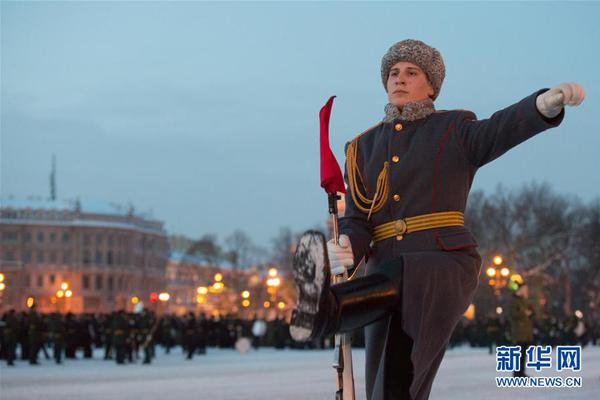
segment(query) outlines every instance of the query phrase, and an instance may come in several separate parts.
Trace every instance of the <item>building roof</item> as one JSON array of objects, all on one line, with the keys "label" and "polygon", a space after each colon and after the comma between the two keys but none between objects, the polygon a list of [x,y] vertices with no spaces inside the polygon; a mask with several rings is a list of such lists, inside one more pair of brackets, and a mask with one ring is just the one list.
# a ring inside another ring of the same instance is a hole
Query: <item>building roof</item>
[{"label": "building roof", "polygon": [[[131,206],[125,206],[114,203],[95,200],[53,200],[38,198],[19,199],[9,198],[0,200],[0,210],[4,211],[0,219],[0,223],[7,224],[25,224],[99,227],[136,230],[154,234],[166,235],[162,221],[155,220],[149,212],[138,212]],[[30,213],[34,211],[42,214]],[[16,214],[9,211],[16,211]]]}]

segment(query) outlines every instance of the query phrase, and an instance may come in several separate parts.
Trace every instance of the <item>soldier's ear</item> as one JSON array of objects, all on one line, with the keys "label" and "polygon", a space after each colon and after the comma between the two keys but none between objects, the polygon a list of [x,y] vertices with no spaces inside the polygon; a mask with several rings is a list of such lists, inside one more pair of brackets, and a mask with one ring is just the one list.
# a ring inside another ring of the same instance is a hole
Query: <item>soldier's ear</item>
[{"label": "soldier's ear", "polygon": [[428,96],[429,98],[433,98],[434,92],[433,86],[432,85],[429,81],[428,79]]}]

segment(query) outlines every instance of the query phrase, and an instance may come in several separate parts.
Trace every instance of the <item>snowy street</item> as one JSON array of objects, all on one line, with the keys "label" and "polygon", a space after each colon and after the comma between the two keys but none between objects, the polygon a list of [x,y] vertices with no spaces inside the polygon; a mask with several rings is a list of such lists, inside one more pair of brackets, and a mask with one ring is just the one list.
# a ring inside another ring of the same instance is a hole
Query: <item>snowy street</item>
[{"label": "snowy street", "polygon": [[[166,355],[161,348],[157,348],[158,354],[151,365],[142,365],[140,360],[136,365],[117,365],[112,361],[103,361],[98,351],[92,360],[68,360],[62,365],[56,365],[42,357],[40,366],[31,366],[19,360],[16,367],[8,368],[4,361],[0,367],[0,400],[39,400],[104,399],[117,400],[136,399],[151,400],[156,399],[183,400],[216,399],[222,400],[295,399],[333,399],[334,387],[334,373],[330,366],[333,351],[309,351],[277,350],[265,348],[242,355],[232,350],[209,349],[207,356],[197,356],[191,361],[185,360],[179,348]],[[531,376],[580,376],[583,382],[583,388],[531,388],[508,389],[496,387],[494,376],[510,376],[495,372],[495,357],[488,354],[486,349],[461,348],[448,351],[434,384],[431,399],[505,399],[509,396],[516,399],[597,399],[600,392],[600,347],[586,347],[582,353],[582,371],[577,373],[569,371],[556,372],[554,368],[538,373],[527,371]],[[355,375],[358,399],[364,400],[364,350],[354,350]]]}]

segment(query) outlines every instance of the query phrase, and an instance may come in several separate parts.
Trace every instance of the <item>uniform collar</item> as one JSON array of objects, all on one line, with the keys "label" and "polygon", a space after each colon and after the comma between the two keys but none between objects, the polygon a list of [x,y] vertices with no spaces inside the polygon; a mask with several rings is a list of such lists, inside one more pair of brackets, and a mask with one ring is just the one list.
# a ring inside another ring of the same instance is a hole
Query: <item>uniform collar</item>
[{"label": "uniform collar", "polygon": [[389,103],[385,107],[385,116],[383,120],[384,123],[392,122],[396,120],[413,121],[424,118],[435,112],[435,108],[432,100],[428,98],[424,100],[405,104],[401,109]]}]

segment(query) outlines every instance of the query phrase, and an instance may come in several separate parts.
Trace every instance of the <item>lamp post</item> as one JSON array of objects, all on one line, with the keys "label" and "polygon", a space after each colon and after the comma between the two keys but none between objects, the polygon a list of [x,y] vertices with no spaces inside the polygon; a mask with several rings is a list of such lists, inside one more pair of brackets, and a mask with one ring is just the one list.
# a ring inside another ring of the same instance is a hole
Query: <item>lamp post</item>
[{"label": "lamp post", "polygon": [[505,265],[503,265],[504,261],[500,255],[496,255],[493,259],[493,264],[486,269],[486,274],[489,278],[488,283],[494,290],[495,295],[499,297],[501,289],[507,285],[511,271],[509,267]]},{"label": "lamp post", "polygon": [[268,278],[266,282],[267,287],[267,291],[270,296],[270,301],[275,301],[277,296],[277,290],[281,283],[281,279],[278,275],[278,272],[276,268],[270,268],[268,271]]},{"label": "lamp post", "polygon": [[[68,300],[70,305],[70,299],[74,293],[70,290],[68,282],[62,282],[59,290],[57,290],[56,294],[56,298],[61,300],[61,301],[63,305],[63,312],[68,311],[69,307],[66,305]],[[57,302],[57,305],[60,311],[60,306]]]},{"label": "lamp post", "polygon": [[0,311],[2,310],[3,298],[3,294],[6,287],[5,276],[3,273],[0,273]]}]

